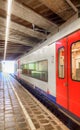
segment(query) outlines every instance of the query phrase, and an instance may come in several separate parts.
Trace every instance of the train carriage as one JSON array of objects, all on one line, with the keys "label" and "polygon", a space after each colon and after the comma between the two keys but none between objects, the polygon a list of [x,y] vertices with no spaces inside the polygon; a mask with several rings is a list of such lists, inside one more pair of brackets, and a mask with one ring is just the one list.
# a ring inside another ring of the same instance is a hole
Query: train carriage
[{"label": "train carriage", "polygon": [[[53,98],[57,104],[64,108],[73,114],[77,117],[80,118],[80,29],[79,25],[80,19],[72,23],[66,28],[65,28],[59,32],[54,36],[50,38],[47,42],[44,42],[44,46],[40,47],[39,48],[39,49],[29,54],[22,57],[17,61],[18,67],[17,66],[18,72],[17,70],[18,78],[21,78],[28,82],[29,82],[33,85],[35,89],[40,89],[38,90],[48,94],[49,96],[50,94],[52,99]],[[65,35],[64,33],[65,31]]]}]

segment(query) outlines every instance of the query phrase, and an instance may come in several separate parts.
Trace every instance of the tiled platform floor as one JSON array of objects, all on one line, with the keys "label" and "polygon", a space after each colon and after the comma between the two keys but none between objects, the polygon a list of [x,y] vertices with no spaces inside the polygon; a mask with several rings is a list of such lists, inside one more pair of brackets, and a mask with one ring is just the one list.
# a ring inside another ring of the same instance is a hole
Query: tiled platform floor
[{"label": "tiled platform floor", "polygon": [[30,130],[29,126],[26,120],[22,110],[18,101],[15,95],[13,90],[12,89],[8,84],[8,83],[4,77],[2,79],[1,77],[0,84],[0,130]]},{"label": "tiled platform floor", "polygon": [[[69,130],[65,125],[50,112],[38,101],[30,94],[28,93],[30,92],[25,91],[22,87],[16,80],[11,77],[11,78],[8,76],[0,76],[0,130],[31,130]],[[29,122],[24,114],[20,104],[18,101],[18,99],[15,94],[15,90],[23,106],[28,113],[34,125],[34,128],[31,127]]]}]

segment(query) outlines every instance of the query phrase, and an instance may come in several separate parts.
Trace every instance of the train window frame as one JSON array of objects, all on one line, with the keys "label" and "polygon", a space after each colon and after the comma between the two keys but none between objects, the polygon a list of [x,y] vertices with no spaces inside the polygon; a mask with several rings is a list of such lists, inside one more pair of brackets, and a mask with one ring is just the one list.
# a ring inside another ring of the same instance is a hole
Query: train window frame
[{"label": "train window frame", "polygon": [[[34,78],[38,80],[45,81],[43,82],[48,82],[48,59],[43,59],[45,60],[34,61],[36,62],[25,63],[28,64],[38,63],[38,66],[40,62],[42,62],[46,61],[47,63],[47,71],[34,70],[27,69],[29,70],[25,69],[28,71],[36,71],[36,75],[38,73],[47,73],[47,78],[45,79],[41,78],[43,79],[36,77],[35,77],[30,74],[30,75],[22,73],[22,74],[32,78]],[[39,68],[38,67],[38,69],[39,69]]]},{"label": "train window frame", "polygon": [[80,40],[76,40],[78,41],[73,42],[70,47],[70,59],[71,65],[70,70],[71,74],[70,72],[71,78],[71,80],[74,81],[80,82],[80,80],[73,79],[72,74],[72,45],[76,43],[80,42]]},{"label": "train window frame", "polygon": [[[60,77],[59,74],[59,53],[60,49],[62,49],[63,47],[65,53],[65,48],[66,47],[62,46],[58,49],[58,78],[63,79],[65,78],[65,61],[64,64],[64,77]],[[65,60],[65,55],[64,57],[64,62]]]}]

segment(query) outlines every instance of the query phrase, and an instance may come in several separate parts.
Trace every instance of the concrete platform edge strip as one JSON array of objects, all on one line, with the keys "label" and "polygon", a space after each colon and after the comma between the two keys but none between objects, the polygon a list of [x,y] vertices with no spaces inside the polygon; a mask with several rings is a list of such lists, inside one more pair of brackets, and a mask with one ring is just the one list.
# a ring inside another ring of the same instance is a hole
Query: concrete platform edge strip
[{"label": "concrete platform edge strip", "polygon": [[11,86],[17,98],[17,100],[18,100],[21,107],[26,118],[31,129],[32,130],[36,130],[36,129],[28,113],[24,107],[21,101],[20,100],[19,96],[18,95],[13,86],[13,85],[9,79],[9,81]]}]

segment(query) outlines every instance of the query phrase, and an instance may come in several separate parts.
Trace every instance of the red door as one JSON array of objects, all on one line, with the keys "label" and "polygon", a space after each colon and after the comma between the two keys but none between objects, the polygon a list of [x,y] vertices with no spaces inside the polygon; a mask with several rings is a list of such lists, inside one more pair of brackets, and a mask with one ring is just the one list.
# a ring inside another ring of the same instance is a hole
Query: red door
[{"label": "red door", "polygon": [[68,37],[68,80],[69,96],[69,110],[73,113],[79,117],[80,117],[80,31],[78,31]]},{"label": "red door", "polygon": [[57,103],[66,108],[67,110],[68,106],[68,93],[67,78],[67,39],[65,38],[61,40],[56,43],[56,65],[57,69],[55,70],[57,70],[56,77],[56,84],[57,88],[55,89],[57,89],[56,92],[57,96],[56,94]]},{"label": "red door", "polygon": [[58,41],[56,45],[56,60],[57,58],[56,65],[57,69],[55,70],[57,70],[56,75],[56,84],[57,88],[56,93],[57,93],[56,95],[57,103],[59,104],[70,111],[71,112],[77,116],[80,117],[80,31],[76,31],[78,32],[75,32],[62,40]]}]

